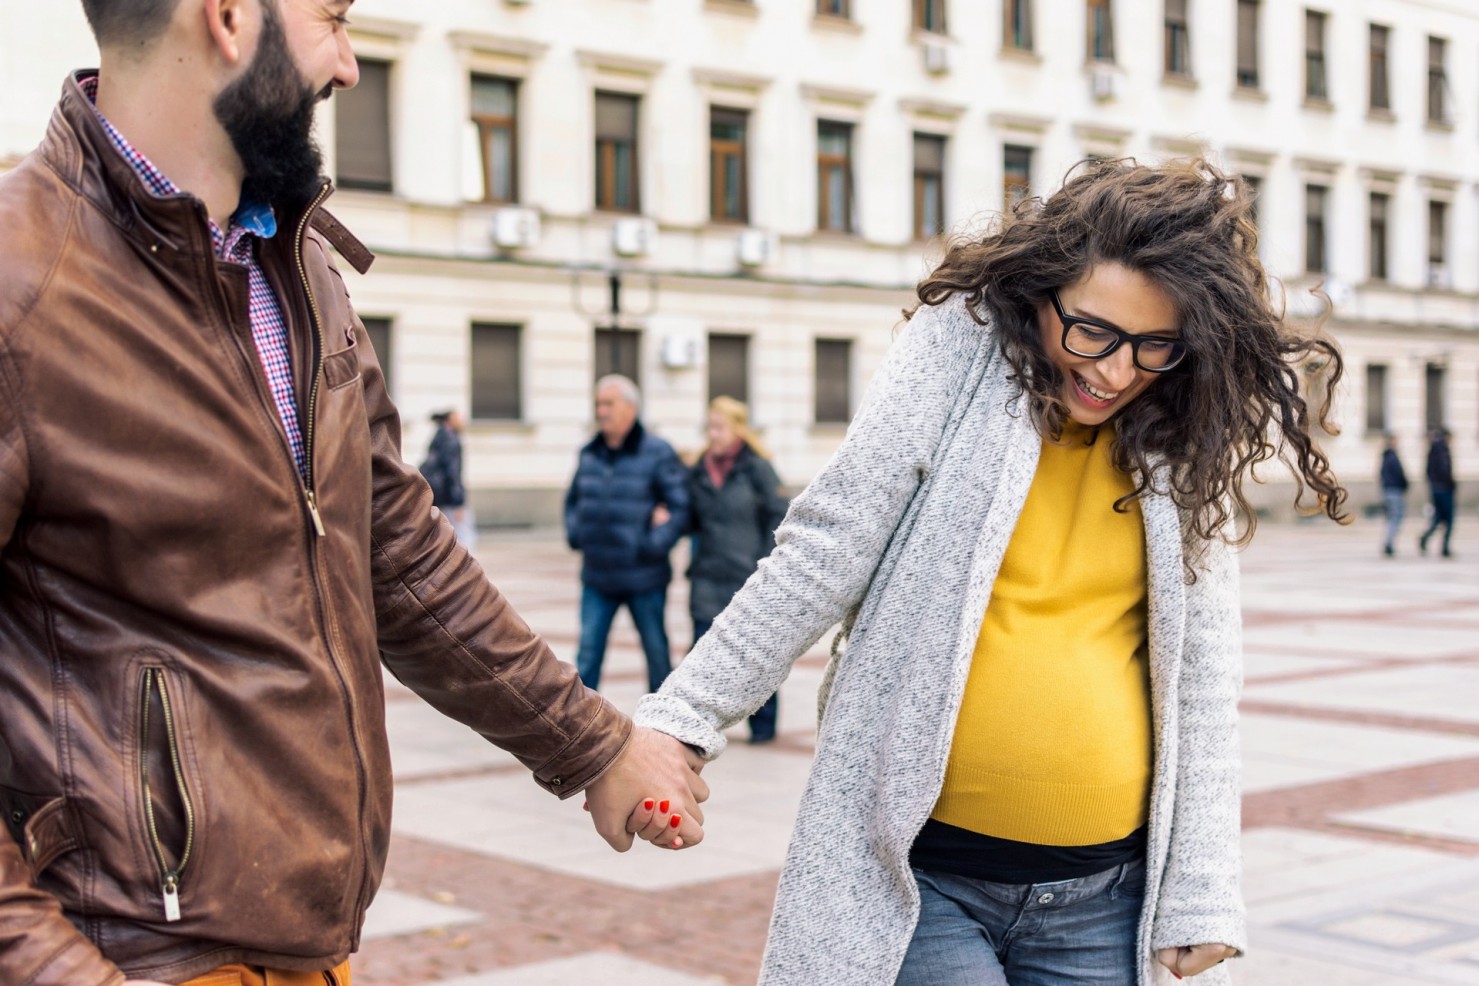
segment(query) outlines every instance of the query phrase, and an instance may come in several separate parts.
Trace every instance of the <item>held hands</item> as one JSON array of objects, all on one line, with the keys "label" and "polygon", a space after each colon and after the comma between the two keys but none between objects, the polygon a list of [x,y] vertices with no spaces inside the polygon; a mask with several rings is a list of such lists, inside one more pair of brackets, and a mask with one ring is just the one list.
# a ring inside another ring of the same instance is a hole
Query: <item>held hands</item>
[{"label": "held hands", "polygon": [[687,747],[667,735],[640,726],[634,728],[631,741],[610,769],[586,789],[586,809],[590,812],[598,833],[616,850],[624,853],[632,844],[634,835],[659,847],[675,849],[698,844],[703,838],[703,815],[699,805],[708,798],[709,788],[699,775],[705,763]]},{"label": "held hands", "polygon": [[1157,949],[1157,958],[1160,963],[1171,971],[1177,979],[1198,975],[1215,965],[1236,954],[1236,949],[1224,944],[1199,944],[1199,945]]}]

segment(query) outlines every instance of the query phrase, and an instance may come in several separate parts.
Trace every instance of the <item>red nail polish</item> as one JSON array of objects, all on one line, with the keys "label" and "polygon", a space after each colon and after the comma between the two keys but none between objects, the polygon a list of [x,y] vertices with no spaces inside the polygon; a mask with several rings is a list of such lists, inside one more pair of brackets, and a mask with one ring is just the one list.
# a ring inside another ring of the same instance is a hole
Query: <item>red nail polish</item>
[{"label": "red nail polish", "polygon": [[666,800],[661,801],[658,809],[660,813],[668,813],[670,806],[670,802]]},{"label": "red nail polish", "polygon": [[1172,975],[1178,980],[1183,980],[1184,977],[1180,974],[1172,970]]},{"label": "red nail polish", "polygon": [[681,815],[675,814],[670,817],[670,827],[677,829],[680,826],[682,819]]},{"label": "red nail polish", "polygon": [[644,810],[648,811],[652,811],[654,807],[654,799],[646,799],[643,804]]}]

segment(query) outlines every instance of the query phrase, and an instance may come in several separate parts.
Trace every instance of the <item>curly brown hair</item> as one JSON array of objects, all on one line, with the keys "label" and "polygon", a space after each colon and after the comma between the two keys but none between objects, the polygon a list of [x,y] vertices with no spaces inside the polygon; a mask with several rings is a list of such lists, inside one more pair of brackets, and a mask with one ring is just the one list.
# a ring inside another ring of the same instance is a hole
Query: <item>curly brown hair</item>
[{"label": "curly brown hair", "polygon": [[[1171,495],[1188,517],[1189,532],[1205,540],[1223,536],[1240,545],[1251,538],[1257,518],[1242,488],[1257,465],[1276,458],[1286,463],[1296,480],[1295,506],[1304,509],[1307,489],[1327,516],[1345,524],[1347,495],[1311,434],[1311,406],[1301,391],[1300,368],[1318,366],[1326,381],[1315,421],[1330,434],[1330,397],[1343,372],[1342,355],[1316,324],[1311,332],[1297,333],[1270,300],[1269,281],[1258,255],[1248,184],[1202,159],[1151,167],[1122,160],[1083,162],[1073,170],[1062,188],[1046,199],[1021,201],[988,236],[953,241],[943,261],[916,289],[921,303],[934,306],[960,293],[977,322],[993,324],[1004,355],[1026,394],[1030,416],[1041,434],[1058,441],[1069,413],[1059,395],[1063,377],[1043,349],[1036,313],[1051,291],[1080,282],[1098,263],[1115,262],[1147,277],[1172,299],[1190,355],[1116,415],[1116,465],[1137,477],[1137,489],[1114,505],[1120,510],[1147,491],[1157,458],[1168,468]],[[1243,528],[1240,535],[1229,534],[1237,519]]]}]

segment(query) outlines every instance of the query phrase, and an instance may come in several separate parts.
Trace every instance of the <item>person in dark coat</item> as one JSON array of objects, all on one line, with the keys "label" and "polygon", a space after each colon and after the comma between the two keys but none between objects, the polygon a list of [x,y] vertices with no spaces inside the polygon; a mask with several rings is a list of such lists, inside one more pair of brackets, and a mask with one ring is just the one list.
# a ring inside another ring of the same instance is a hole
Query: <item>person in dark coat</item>
[{"label": "person in dark coat", "polygon": [[1405,498],[1410,485],[1396,448],[1396,436],[1389,433],[1385,435],[1385,445],[1382,455],[1380,469],[1380,481],[1386,518],[1386,529],[1383,553],[1388,556],[1394,555],[1396,538],[1405,514]]},{"label": "person in dark coat", "polygon": [[432,420],[437,427],[420,470],[432,490],[434,503],[452,524],[459,540],[467,547],[474,547],[476,536],[471,510],[467,505],[466,491],[463,482],[463,454],[461,436],[464,427],[461,415],[456,409],[432,414]]},{"label": "person in dark coat", "polygon": [[[692,510],[689,527],[693,533],[691,563],[687,573],[690,581],[690,610],[695,644],[710,628],[714,620],[774,546],[775,531],[784,517],[789,502],[780,494],[780,481],[763,446],[749,429],[747,405],[723,395],[711,401],[706,425],[707,449],[687,474]],[[749,719],[752,743],[766,743],[775,737],[779,698],[774,694]]]},{"label": "person in dark coat", "polygon": [[1453,558],[1450,544],[1454,520],[1456,485],[1453,477],[1451,455],[1448,443],[1450,435],[1447,429],[1441,427],[1434,430],[1426,464],[1426,474],[1429,485],[1433,511],[1431,523],[1419,539],[1420,552],[1426,554],[1428,542],[1440,526],[1444,528],[1442,548],[1442,557]]},{"label": "person in dark coat", "polygon": [[650,690],[656,691],[672,669],[664,617],[667,589],[672,577],[669,553],[688,525],[689,499],[683,464],[669,443],[646,430],[639,420],[640,392],[629,378],[612,374],[596,382],[595,411],[599,433],[580,451],[577,469],[565,499],[564,514],[568,544],[583,555],[580,641],[576,664],[581,680],[591,689],[598,688],[610,627],[619,608],[626,606],[638,631],[647,664]]}]

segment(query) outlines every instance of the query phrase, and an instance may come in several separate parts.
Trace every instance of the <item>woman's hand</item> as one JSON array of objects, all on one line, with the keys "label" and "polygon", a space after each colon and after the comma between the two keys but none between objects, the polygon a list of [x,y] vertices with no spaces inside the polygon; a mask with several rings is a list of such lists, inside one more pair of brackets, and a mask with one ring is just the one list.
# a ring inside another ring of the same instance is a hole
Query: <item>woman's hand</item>
[{"label": "woman's hand", "polygon": [[1158,949],[1157,954],[1158,961],[1167,968],[1179,979],[1197,975],[1228,958],[1237,954],[1236,948],[1223,944],[1200,944],[1198,945]]},{"label": "woman's hand", "polygon": [[668,523],[671,518],[671,514],[665,504],[658,504],[654,509],[651,518],[651,526],[655,528],[660,527]]}]

